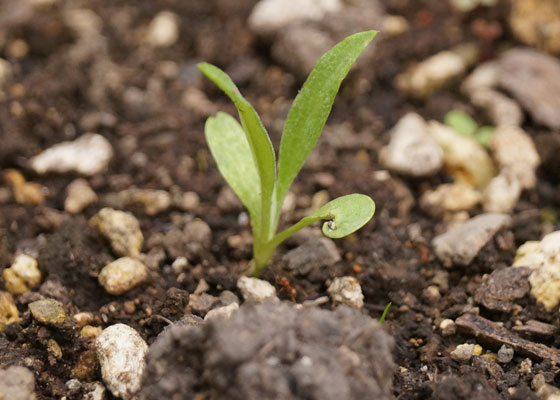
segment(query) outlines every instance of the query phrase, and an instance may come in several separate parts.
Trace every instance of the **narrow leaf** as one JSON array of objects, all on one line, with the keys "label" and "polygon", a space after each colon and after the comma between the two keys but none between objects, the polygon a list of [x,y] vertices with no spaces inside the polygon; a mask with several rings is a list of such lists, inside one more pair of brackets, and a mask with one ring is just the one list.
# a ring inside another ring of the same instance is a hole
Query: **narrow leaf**
[{"label": "narrow leaf", "polygon": [[253,215],[258,215],[260,210],[260,189],[258,172],[252,156],[250,147],[245,134],[242,128],[235,118],[228,114],[220,112],[214,117],[208,118],[205,127],[206,140],[220,172],[224,178],[249,211],[253,222]]},{"label": "narrow leaf", "polygon": [[342,81],[348,73],[352,65],[368,44],[375,36],[377,32],[373,31],[367,31],[350,36],[322,56],[309,76],[293,103],[288,115],[282,136],[279,155],[278,178],[276,197],[277,215],[287,191],[315,145],[330,113],[334,100]]},{"label": "narrow leaf", "polygon": [[372,218],[375,211],[375,204],[370,197],[362,194],[350,194],[333,200],[322,207],[310,216],[311,218],[329,220],[323,224],[322,230],[325,235],[331,238],[341,238],[350,234],[361,228]]},{"label": "narrow leaf", "polygon": [[448,126],[453,129],[457,132],[465,136],[473,136],[478,129],[478,125],[474,119],[471,116],[464,112],[459,110],[450,110],[444,117],[444,123]]},{"label": "narrow leaf", "polygon": [[[243,97],[238,89],[228,75],[216,66],[206,63],[202,63],[197,66],[202,73],[212,81],[230,98],[237,108],[243,128],[245,132],[250,149],[252,157],[255,161],[262,190],[261,194],[264,204],[270,206],[276,178],[276,168],[275,155],[273,147],[269,137],[257,113],[247,100]],[[268,224],[267,220],[263,222]]]}]

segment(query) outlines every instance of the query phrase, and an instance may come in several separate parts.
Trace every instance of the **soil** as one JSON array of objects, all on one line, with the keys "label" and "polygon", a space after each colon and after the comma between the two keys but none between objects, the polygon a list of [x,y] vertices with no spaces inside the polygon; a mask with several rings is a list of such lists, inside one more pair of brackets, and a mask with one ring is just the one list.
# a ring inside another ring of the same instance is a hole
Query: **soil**
[{"label": "soil", "polygon": [[[250,31],[245,21],[257,0],[151,0],[147,1],[83,0],[78,5],[92,9],[103,22],[101,45],[93,41],[80,44],[83,55],[76,56],[79,39],[63,15],[79,3],[62,0],[30,19],[0,18],[0,29],[5,43],[22,38],[29,46],[26,56],[15,59],[3,45],[0,56],[13,62],[14,76],[0,107],[0,169],[18,169],[28,181],[43,185],[47,200],[37,205],[17,203],[9,193],[7,179],[0,182],[0,268],[8,267],[16,254],[23,251],[36,257],[43,275],[41,288],[15,298],[22,320],[0,332],[0,366],[22,365],[34,372],[38,399],[82,399],[83,391],[71,392],[65,384],[74,377],[83,382],[101,381],[92,340],[79,335],[79,329],[72,321],[57,327],[38,324],[30,315],[26,304],[45,296],[61,301],[68,315],[89,310],[94,316],[93,324],[103,327],[120,322],[135,328],[150,345],[171,321],[183,318],[190,297],[202,278],[209,284],[208,294],[218,296],[226,289],[239,295],[235,283],[250,259],[249,227],[239,223],[244,211],[237,202],[217,202],[226,187],[205,145],[203,129],[206,116],[218,110],[235,111],[225,97],[195,71],[196,61],[212,62],[230,73],[248,100],[257,108],[277,147],[288,100],[294,98],[302,81],[271,57],[270,44]],[[410,21],[410,29],[401,35],[377,38],[374,70],[356,70],[343,85],[324,135],[292,188],[296,198],[295,209],[282,223],[295,222],[311,204],[314,193],[327,188],[330,198],[359,191],[374,198],[378,210],[370,223],[348,239],[335,241],[342,259],[330,267],[312,271],[312,276],[299,275],[282,264],[282,255],[302,243],[298,237],[279,247],[275,260],[262,277],[275,285],[282,300],[300,303],[326,295],[328,279],[348,275],[357,277],[365,296],[364,313],[377,320],[389,302],[393,302],[383,327],[395,340],[393,394],[397,399],[461,399],[538,398],[529,386],[539,371],[550,384],[559,386],[558,366],[546,360],[536,360],[528,373],[519,372],[525,357],[517,356],[496,375],[482,360],[464,364],[449,358],[456,345],[475,340],[464,332],[443,336],[438,324],[445,318],[456,318],[475,307],[473,297],[483,281],[483,275],[511,265],[517,246],[560,228],[557,218],[540,218],[560,215],[559,175],[549,163],[539,170],[537,188],[524,193],[513,213],[512,227],[497,234],[468,267],[447,269],[431,253],[430,240],[445,229],[444,223],[423,213],[417,203],[424,187],[451,180],[443,173],[425,180],[379,174],[378,149],[389,141],[387,132],[408,110],[439,121],[452,108],[469,109],[482,124],[490,122],[461,95],[455,82],[422,101],[407,98],[393,87],[394,77],[413,63],[465,41],[475,41],[482,51],[479,62],[495,57],[500,49],[520,45],[508,29],[506,2],[466,14],[457,12],[442,0],[388,0],[383,2],[388,13],[403,16]],[[128,207],[140,221],[145,240],[142,252],[153,258],[149,282],[118,296],[108,295],[95,279],[101,268],[115,257],[105,239],[87,222],[105,203],[104,196],[130,187],[197,192],[201,203],[188,213],[175,206],[156,215],[146,215],[140,207]],[[90,130],[107,137],[116,153],[107,171],[86,178],[101,200],[75,215],[64,212],[67,185],[79,176],[72,174],[36,175],[27,162],[32,156],[57,143],[73,139]],[[560,326],[558,310],[548,312],[528,294],[509,312],[498,313],[479,307],[478,314],[509,329],[522,321],[536,320]],[[152,49],[141,44],[142,35],[154,14],[166,8],[180,16],[180,40],[168,48]],[[210,245],[190,246],[176,234],[195,217],[204,221],[212,228]],[[210,102],[187,108],[182,103],[182,93],[190,87],[204,92]],[[473,21],[480,19],[501,26],[501,33],[490,39],[473,29]],[[178,255],[187,255],[189,266],[179,275],[170,267]],[[62,348],[62,359],[48,354],[45,343],[53,337]],[[523,128],[535,137],[543,133],[543,128],[530,121]],[[163,72],[170,61],[179,68],[177,75],[170,78]],[[442,298],[427,296],[426,287],[437,285]],[[230,237],[239,235],[245,240],[241,246],[231,246]],[[559,347],[559,337],[543,339],[548,346]],[[16,15],[16,0],[5,7]],[[343,147],[336,137],[352,138]],[[103,118],[99,112],[114,114],[115,120]],[[198,391],[204,392],[203,382],[195,382]],[[139,90],[149,95],[133,97]]]}]

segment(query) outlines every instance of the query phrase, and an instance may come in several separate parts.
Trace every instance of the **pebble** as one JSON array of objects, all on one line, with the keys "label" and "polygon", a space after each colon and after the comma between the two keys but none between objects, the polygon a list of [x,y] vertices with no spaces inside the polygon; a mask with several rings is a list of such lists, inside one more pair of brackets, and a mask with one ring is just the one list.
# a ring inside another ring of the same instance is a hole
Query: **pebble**
[{"label": "pebble", "polygon": [[86,383],[84,386],[87,392],[84,395],[84,400],[105,400],[107,396],[106,395],[106,390],[104,385],[100,382],[94,382],[90,383]]},{"label": "pebble", "polygon": [[415,113],[408,113],[400,119],[396,126],[392,129],[390,143],[381,150],[379,155],[381,164],[391,170],[404,174],[414,176],[427,176],[432,175],[438,171],[443,166],[443,157],[442,150],[434,138],[427,133],[427,128],[426,123],[421,116]]},{"label": "pebble", "polygon": [[70,183],[67,188],[67,196],[64,203],[64,211],[74,214],[79,214],[89,205],[96,202],[98,198],[96,194],[90,186],[87,180],[79,178]]},{"label": "pebble", "polygon": [[48,189],[37,183],[31,182],[27,182],[24,176],[18,171],[14,169],[8,169],[4,171],[4,180],[11,185],[16,202],[20,204],[30,204],[37,205],[43,203],[45,200],[45,194]]},{"label": "pebble", "polygon": [[51,339],[48,340],[47,345],[47,351],[49,355],[54,357],[55,358],[60,360],[62,357],[62,350],[60,346],[55,340],[51,338]]},{"label": "pebble", "polygon": [[146,42],[150,45],[156,47],[168,47],[176,43],[179,37],[179,25],[180,19],[175,13],[168,11],[160,11],[153,19],[150,23],[146,37]]},{"label": "pebble", "polygon": [[104,383],[114,396],[127,400],[135,398],[135,393],[140,389],[143,371],[145,366],[145,355],[148,349],[147,344],[138,333],[132,328],[123,324],[115,324],[104,329],[96,340],[95,344],[97,356],[101,367],[101,372]]},{"label": "pebble", "polygon": [[560,79],[560,61],[556,58],[536,50],[515,48],[506,52],[500,60],[498,77],[500,86],[513,95],[530,114],[536,122],[555,130],[560,129]]},{"label": "pebble", "polygon": [[93,217],[90,220],[91,225],[95,227],[109,240],[114,251],[119,255],[135,257],[139,255],[143,244],[143,237],[138,220],[132,214],[110,208],[103,208]]},{"label": "pebble", "polygon": [[422,296],[428,303],[433,305],[437,303],[441,298],[441,294],[438,287],[434,285],[433,285],[426,287],[422,292]]},{"label": "pebble", "polygon": [[555,0],[513,0],[511,3],[511,11],[509,19],[510,26],[515,35],[525,43],[531,46],[540,48],[551,53],[560,53],[560,29],[558,23],[560,19],[560,4]]},{"label": "pebble", "polygon": [[237,280],[237,286],[246,302],[262,302],[268,299],[272,298],[276,299],[276,291],[275,287],[268,282],[257,278],[242,276]]},{"label": "pebble", "polygon": [[341,0],[301,0],[297,2],[286,2],[282,0],[261,0],[255,5],[249,18],[249,26],[256,32],[262,34],[270,34],[281,30],[291,24],[298,21],[317,21],[323,19],[327,14],[339,12],[343,5]]},{"label": "pebble", "polygon": [[518,103],[501,93],[495,90],[487,88],[482,88],[475,91],[470,95],[471,102],[476,106],[484,110],[494,126],[506,125],[519,126],[523,123],[523,112]]},{"label": "pebble", "polygon": [[39,284],[41,280],[41,273],[38,267],[38,264],[35,258],[25,254],[19,254],[16,258],[11,266],[3,270],[2,273],[6,289],[11,293],[16,295],[29,292]]},{"label": "pebble", "polygon": [[24,367],[18,366],[12,366],[5,369],[0,369],[0,399],[5,400],[36,400],[37,397],[34,391],[35,389],[35,381],[33,372]]},{"label": "pebble", "polygon": [[436,121],[430,121],[428,124],[428,131],[435,139],[443,150],[443,158],[445,166],[449,174],[458,182],[463,182],[472,185],[479,189],[483,189],[495,175],[495,169],[493,161],[485,149],[481,146],[472,138],[463,136],[452,129]]},{"label": "pebble", "polygon": [[439,218],[462,211],[468,211],[474,208],[480,203],[482,196],[478,190],[465,183],[457,182],[458,183],[444,184],[440,185],[434,190],[429,190],[423,193],[420,199],[420,206],[423,211],[434,217]]},{"label": "pebble", "polygon": [[232,314],[235,311],[239,309],[239,304],[234,302],[226,306],[221,307],[211,310],[205,315],[204,319],[205,321],[217,318],[229,318]]},{"label": "pebble", "polygon": [[468,65],[463,57],[455,52],[447,50],[438,53],[418,63],[396,77],[395,83],[397,88],[402,92],[413,96],[422,98],[428,96],[447,83],[465,72]]},{"label": "pebble", "polygon": [[102,328],[100,327],[95,327],[90,325],[86,325],[80,330],[80,334],[82,337],[91,338],[97,338],[102,332]]},{"label": "pebble", "polygon": [[483,192],[482,203],[484,211],[488,213],[511,213],[516,205],[521,195],[522,187],[517,177],[517,174],[510,168],[507,167],[502,169],[498,175],[491,180]]},{"label": "pebble", "polygon": [[90,176],[99,173],[106,169],[113,155],[113,150],[110,143],[102,135],[91,133],[87,133],[72,141],[59,143],[44,151],[30,160],[30,164],[34,171],[40,174],[45,174],[51,172],[63,173],[70,172],[75,172],[83,175]]},{"label": "pebble", "polygon": [[490,275],[485,276],[480,286],[475,293],[474,300],[478,303],[483,305],[487,308],[495,311],[508,312],[512,309],[514,301],[523,297],[529,292],[530,288],[528,277],[531,273],[530,268],[503,268],[493,271]]},{"label": "pebble", "polygon": [[513,348],[504,344],[505,345],[502,345],[497,353],[499,363],[506,364],[510,362],[513,358],[515,353]]},{"label": "pebble", "polygon": [[0,333],[5,329],[5,325],[13,323],[18,323],[20,320],[19,313],[17,307],[14,302],[12,295],[8,292],[0,291]]},{"label": "pebble", "polygon": [[61,303],[55,300],[51,299],[46,299],[35,301],[29,304],[28,307],[34,319],[42,323],[57,325],[62,324],[66,319],[66,315],[64,311]]},{"label": "pebble", "polygon": [[211,295],[207,293],[194,293],[189,296],[189,301],[188,306],[192,312],[196,314],[203,315],[207,313],[218,300],[216,297]]},{"label": "pebble", "polygon": [[523,189],[531,189],[535,187],[536,183],[536,170],[540,163],[540,158],[534,143],[529,135],[520,128],[513,126],[498,126],[495,130],[490,142],[490,149],[492,150],[494,158],[497,162],[500,168],[507,168],[514,173]]},{"label": "pebble", "polygon": [[135,206],[141,206],[141,208],[146,215],[152,216],[168,209],[172,204],[172,197],[169,192],[162,190],[142,189],[132,188],[105,196],[105,202],[113,208],[121,208],[123,209]]},{"label": "pebble", "polygon": [[536,241],[528,241],[518,248],[513,265],[515,267],[527,267],[532,270],[529,280],[531,287],[531,293],[537,301],[542,303],[545,307],[547,311],[552,311],[560,302],[560,231],[555,231],[545,236],[540,242]]},{"label": "pebble", "polygon": [[482,347],[477,344],[470,344],[464,343],[466,344],[461,344],[457,346],[455,350],[450,353],[451,358],[457,361],[469,361],[473,356],[477,356],[482,354]]},{"label": "pebble", "polygon": [[432,245],[437,256],[443,263],[447,267],[458,265],[464,266],[469,265],[479,252],[493,237],[498,231],[509,226],[511,222],[511,218],[507,215],[503,214],[495,214],[489,213],[479,215],[470,219],[454,229],[438,236],[433,239]]},{"label": "pebble", "polygon": [[335,244],[331,239],[320,237],[321,238],[312,237],[300,246],[290,251],[284,255],[283,260],[287,269],[301,275],[307,275],[312,271],[333,265],[341,259],[341,257]]},{"label": "pebble", "polygon": [[84,326],[92,323],[96,319],[95,318],[92,312],[80,312],[75,314],[74,314],[72,318],[73,318],[78,328],[82,328]]},{"label": "pebble", "polygon": [[360,284],[356,278],[347,276],[348,277],[341,277],[335,278],[329,286],[327,290],[334,303],[341,303],[356,308],[362,308],[364,304],[364,298]]},{"label": "pebble", "polygon": [[471,98],[479,91],[484,90],[488,90],[498,85],[499,63],[497,60],[483,63],[476,67],[470,75],[466,78],[461,86],[461,90]]},{"label": "pebble", "polygon": [[528,375],[532,373],[532,361],[530,358],[526,358],[520,363],[519,368],[519,373],[522,375]]},{"label": "pebble", "polygon": [[147,269],[143,263],[135,259],[128,257],[122,257],[106,265],[101,271],[98,277],[99,282],[107,292],[113,295],[119,295],[133,288],[147,280],[148,276]]},{"label": "pebble", "polygon": [[455,322],[451,319],[445,319],[441,321],[440,326],[439,326],[443,336],[450,336],[455,335],[456,331],[456,326]]}]

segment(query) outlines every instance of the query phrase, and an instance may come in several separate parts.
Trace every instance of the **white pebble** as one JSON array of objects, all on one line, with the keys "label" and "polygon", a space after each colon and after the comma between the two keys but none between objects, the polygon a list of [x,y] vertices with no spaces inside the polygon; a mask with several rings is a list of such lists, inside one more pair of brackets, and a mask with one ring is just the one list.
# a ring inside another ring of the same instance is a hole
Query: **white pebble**
[{"label": "white pebble", "polygon": [[140,229],[140,225],[137,219],[130,213],[125,212],[106,207],[102,209],[94,216],[90,220],[90,224],[98,229],[100,233],[106,237],[111,243],[113,250],[118,254],[124,256],[130,256],[134,257],[139,254],[143,243],[143,235]]},{"label": "white pebble", "polygon": [[267,299],[276,297],[276,291],[275,287],[268,282],[260,279],[243,276],[237,280],[237,286],[240,290],[242,294],[245,301],[256,302],[262,302]]},{"label": "white pebble", "polygon": [[179,36],[179,19],[177,15],[168,11],[162,11],[156,15],[150,24],[147,35],[146,40],[149,44],[155,47],[167,47],[173,45],[177,40]]},{"label": "white pebble", "polygon": [[133,288],[146,280],[148,276],[147,274],[147,270],[144,264],[137,260],[129,257],[122,257],[106,265],[101,271],[98,277],[100,283],[108,293],[115,295],[121,294]]},{"label": "white pebble", "polygon": [[103,136],[96,134],[88,133],[71,142],[63,142],[55,145],[32,158],[30,162],[32,167],[37,173],[42,174],[53,172],[63,173],[70,172],[76,172],[88,176],[104,171],[113,155],[113,150],[110,143]]},{"label": "white pebble", "polygon": [[64,210],[73,214],[79,213],[89,205],[97,201],[97,195],[91,188],[86,180],[81,178],[73,181],[68,185],[67,190],[68,195],[67,196],[64,203]]},{"label": "white pebble", "polygon": [[208,311],[204,318],[205,321],[217,318],[229,318],[232,314],[232,313],[238,309],[239,309],[239,304],[235,302],[231,303],[231,304]]},{"label": "white pebble", "polygon": [[97,356],[100,363],[103,381],[114,396],[127,400],[134,398],[136,392],[140,389],[142,376],[145,365],[145,356],[148,349],[147,345],[140,335],[132,328],[123,324],[117,324],[106,328],[96,340],[95,344]]},{"label": "white pebble", "polygon": [[359,308],[363,307],[363,302],[364,298],[361,287],[357,279],[353,277],[340,277],[334,279],[328,289],[328,293],[329,293],[334,302],[344,304],[355,308]]}]

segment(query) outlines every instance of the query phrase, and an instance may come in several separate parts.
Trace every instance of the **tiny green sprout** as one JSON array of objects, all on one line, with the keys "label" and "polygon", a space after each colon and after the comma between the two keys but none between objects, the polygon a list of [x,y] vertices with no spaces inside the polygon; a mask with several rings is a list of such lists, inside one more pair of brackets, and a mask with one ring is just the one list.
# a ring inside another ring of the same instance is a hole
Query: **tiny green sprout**
[{"label": "tiny green sprout", "polygon": [[382,324],[386,318],[387,315],[389,310],[392,305],[392,302],[389,302],[386,306],[380,318],[379,319],[379,323]]},{"label": "tiny green sprout", "polygon": [[281,207],[290,187],[316,143],[330,113],[334,100],[342,82],[357,58],[376,35],[376,31],[366,31],[349,36],[321,57],[296,97],[287,116],[281,139],[278,162],[270,139],[256,111],[242,95],[228,75],[214,65],[203,63],[198,65],[201,72],[218,86],[235,104],[241,123],[228,114],[221,112],[207,120],[205,130],[207,142],[221,174],[248,210],[253,232],[253,257],[249,273],[257,277],[271,260],[278,245],[297,231],[319,220],[326,220],[322,228],[323,233],[330,238],[342,238],[363,227],[373,216],[376,206],[371,198],[362,194],[351,194],[332,200],[316,211],[285,230],[277,232]]},{"label": "tiny green sprout", "polygon": [[450,110],[444,117],[444,123],[446,125],[462,135],[470,137],[476,140],[481,145],[484,147],[488,147],[494,132],[494,127],[490,126],[485,126],[479,127],[476,121],[469,115],[463,111],[455,110]]}]

